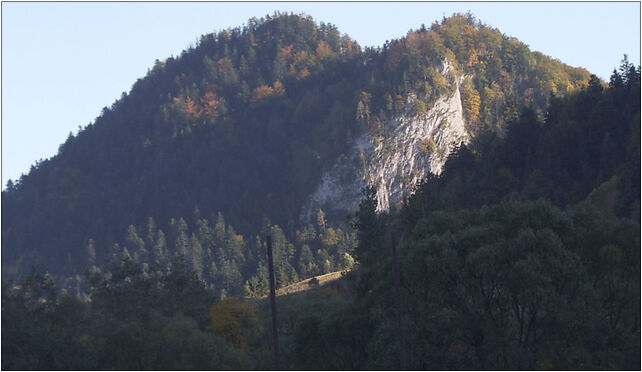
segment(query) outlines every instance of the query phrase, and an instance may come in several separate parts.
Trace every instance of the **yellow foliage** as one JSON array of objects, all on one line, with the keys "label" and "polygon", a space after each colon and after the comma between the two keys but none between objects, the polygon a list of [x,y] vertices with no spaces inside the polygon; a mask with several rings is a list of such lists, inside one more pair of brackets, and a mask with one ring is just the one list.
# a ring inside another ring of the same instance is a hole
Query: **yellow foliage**
[{"label": "yellow foliage", "polygon": [[522,100],[525,105],[530,106],[532,103],[534,99],[535,92],[533,88],[528,88],[524,91]]},{"label": "yellow foliage", "polygon": [[473,50],[470,55],[466,66],[469,67],[473,67],[480,63],[476,51]]},{"label": "yellow foliage", "polygon": [[332,55],[333,53],[332,49],[330,47],[325,41],[321,40],[318,44],[316,50],[316,55],[319,60],[323,60],[323,59]]},{"label": "yellow foliage", "polygon": [[307,78],[310,74],[310,73],[307,67],[305,67],[299,72],[298,79],[303,79]]},{"label": "yellow foliage", "polygon": [[288,75],[297,79],[298,80],[307,78],[310,74],[308,67],[314,65],[316,62],[317,57],[313,54],[309,53],[305,51],[300,51],[294,54],[292,63],[290,63],[288,71]]},{"label": "yellow foliage", "polygon": [[236,240],[239,245],[243,245],[244,241],[244,236],[241,234],[236,234],[235,237]]},{"label": "yellow foliage", "polygon": [[306,51],[300,51],[295,54],[294,58],[294,62],[295,66],[299,69],[309,66],[315,63],[315,59],[314,55],[311,54]]},{"label": "yellow foliage", "polygon": [[429,71],[429,76],[431,84],[433,88],[433,92],[437,97],[445,93],[448,86],[448,81],[436,68],[432,67]]},{"label": "yellow foliage", "polygon": [[556,94],[558,91],[556,83],[554,81],[550,81],[548,84],[548,89],[552,94]]},{"label": "yellow foliage", "polygon": [[249,332],[255,332],[259,331],[259,320],[256,310],[251,304],[243,302],[237,298],[227,298],[209,308],[209,315],[210,323],[206,329],[211,332],[221,337],[235,346],[239,348],[247,348],[246,334]]},{"label": "yellow foliage", "polygon": [[330,227],[328,227],[323,235],[322,242],[327,246],[333,246],[338,244],[339,242],[339,237],[334,229]]},{"label": "yellow foliage", "polygon": [[277,95],[281,95],[285,94],[285,89],[281,81],[278,80],[274,82],[273,86],[274,94]]},{"label": "yellow foliage", "polygon": [[476,123],[479,116],[479,112],[481,104],[481,98],[479,93],[474,87],[472,80],[468,76],[463,82],[461,88],[461,96],[464,113],[465,118],[469,124]]}]

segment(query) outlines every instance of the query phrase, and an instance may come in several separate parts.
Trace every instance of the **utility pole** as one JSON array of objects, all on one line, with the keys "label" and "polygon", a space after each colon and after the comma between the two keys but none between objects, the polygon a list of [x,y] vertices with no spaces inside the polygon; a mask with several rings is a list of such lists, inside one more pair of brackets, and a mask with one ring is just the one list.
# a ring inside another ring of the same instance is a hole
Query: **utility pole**
[{"label": "utility pole", "polygon": [[266,239],[267,241],[268,267],[269,273],[270,297],[272,317],[273,339],[273,343],[275,363],[276,370],[280,370],[279,355],[278,328],[277,318],[276,301],[276,295],[274,269],[273,263],[272,242],[271,237],[269,234]]},{"label": "utility pole", "polygon": [[403,326],[402,322],[401,301],[400,284],[398,260],[395,237],[394,231],[391,235],[391,241],[393,261],[393,270],[395,293],[396,310],[397,320],[398,335],[399,349],[399,354],[401,370],[406,370],[405,357],[405,344]]}]

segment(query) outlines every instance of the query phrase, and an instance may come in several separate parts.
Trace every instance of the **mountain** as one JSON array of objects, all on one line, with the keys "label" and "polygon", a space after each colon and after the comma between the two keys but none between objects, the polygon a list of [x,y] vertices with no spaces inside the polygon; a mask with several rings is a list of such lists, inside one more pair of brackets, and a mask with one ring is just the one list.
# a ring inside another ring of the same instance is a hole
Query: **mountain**
[{"label": "mountain", "polygon": [[[353,270],[324,274],[278,290],[300,292],[278,297],[278,329],[282,370],[399,370],[459,370],[470,369],[637,370],[640,363],[640,70],[625,60],[606,86],[594,77],[587,88],[563,98],[552,98],[544,121],[526,107],[508,125],[505,137],[493,132],[481,133],[451,153],[439,176],[429,176],[399,209],[377,212],[376,190],[370,187],[353,220],[358,242],[350,252],[360,263]],[[265,370],[278,366],[271,354],[273,336],[270,303],[266,298],[242,299],[235,296],[225,298],[199,278],[198,265],[179,259],[166,269],[124,254],[107,265],[89,269],[90,287],[59,293],[49,276],[33,273],[12,284],[2,286],[2,367],[9,370],[44,369],[77,370],[120,369]],[[310,242],[319,231],[325,242],[337,237],[320,214],[317,224],[297,234],[297,240]],[[198,237],[190,243],[192,251],[211,234],[219,240],[227,230],[221,216],[213,232],[198,218]],[[394,291],[390,245],[396,235],[401,291]],[[148,243],[135,238],[133,227],[126,241],[139,246],[134,256]],[[395,329],[400,325],[405,329],[405,353],[399,353],[402,343]],[[275,227],[271,229],[277,245],[283,245],[284,235]],[[306,243],[300,257],[312,255]],[[185,222],[173,222],[174,227],[183,231]],[[396,304],[401,304],[402,318],[397,317]],[[260,286],[255,276],[247,283]],[[323,284],[330,277],[341,279]]]},{"label": "mountain", "polygon": [[[158,66],[94,123],[66,142],[56,157],[41,163],[3,195],[3,274],[11,277],[38,263],[29,275],[2,283],[2,369],[74,370],[229,369],[354,370],[636,370],[640,368],[640,68],[624,58],[607,83],[542,56],[466,16],[457,15],[376,49],[363,50],[332,27],[294,15],[278,15],[250,22],[248,27],[203,37],[199,46]],[[271,234],[278,292],[307,289],[278,298],[276,331],[268,302],[264,236]],[[271,354],[274,331],[279,335],[280,363]],[[340,279],[322,285],[329,276]]]},{"label": "mountain", "polygon": [[474,19],[471,15],[456,15],[373,49],[364,49],[330,24],[316,24],[310,16],[278,14],[248,21],[247,26],[202,36],[198,45],[164,61],[157,61],[145,77],[135,82],[130,92],[102,111],[95,121],[64,141],[55,157],[36,163],[30,171],[2,191],[2,277],[15,277],[31,269],[46,270],[69,285],[86,269],[122,255],[157,264],[177,255],[186,258],[203,279],[235,293],[263,287],[265,270],[261,236],[269,231],[281,237],[277,246],[281,286],[307,276],[342,269],[351,264],[355,238],[345,218],[357,209],[365,185],[376,186],[379,210],[391,209],[410,196],[416,184],[430,173],[439,174],[452,150],[487,131],[505,137],[508,123],[517,119],[520,108],[529,106],[536,118],[545,118],[551,97],[562,97],[589,86],[590,72],[567,66]]}]

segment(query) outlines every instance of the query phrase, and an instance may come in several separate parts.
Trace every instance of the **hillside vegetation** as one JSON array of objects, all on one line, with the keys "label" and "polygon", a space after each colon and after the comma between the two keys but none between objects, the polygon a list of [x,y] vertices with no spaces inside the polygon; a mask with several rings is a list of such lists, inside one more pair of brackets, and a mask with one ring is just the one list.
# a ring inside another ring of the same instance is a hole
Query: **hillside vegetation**
[{"label": "hillside vegetation", "polygon": [[[639,370],[640,364],[640,69],[625,58],[607,82],[534,52],[467,15],[456,15],[375,49],[364,50],[334,28],[300,16],[279,15],[249,22],[247,27],[204,36],[198,46],[158,65],[113,107],[62,146],[58,156],[41,163],[2,194],[3,276],[16,277],[2,282],[2,369],[131,370],[170,369],[274,369],[267,280],[264,236],[272,235],[277,284],[282,288],[306,278],[351,269],[343,278],[321,286],[303,282],[310,290],[278,296],[281,368],[294,370],[401,369],[390,246],[393,232],[399,252],[401,321],[405,335],[405,367],[415,370],[476,369]],[[298,221],[301,204],[326,168],[332,167],[358,133],[377,132],[379,124],[411,106],[418,116],[454,83],[433,73],[445,57],[462,74],[462,99],[473,140],[454,149],[439,175],[427,174],[405,202],[378,213],[374,187],[366,188],[359,209],[346,220],[317,211],[313,224]]]},{"label": "hillside vegetation", "polygon": [[[551,95],[561,96],[588,85],[589,72],[568,66],[530,50],[524,44],[465,15],[456,15],[374,49],[362,50],[357,43],[329,24],[316,24],[310,17],[277,14],[259,19],[251,19],[246,26],[202,36],[198,45],[154,65],[146,77],[138,80],[131,89],[77,134],[71,134],[53,158],[41,161],[2,193],[2,271],[4,279],[27,273],[33,268],[50,272],[60,285],[70,286],[89,266],[106,264],[114,254],[127,255],[146,263],[163,262],[181,253],[204,280],[225,292],[240,294],[245,282],[261,271],[260,245],[255,238],[276,225],[288,240],[284,284],[306,276],[346,268],[344,254],[352,248],[350,228],[345,222],[345,214],[318,217],[324,211],[315,210],[312,215],[322,223],[312,227],[300,220],[302,206],[321,181],[322,174],[341,162],[361,132],[379,136],[386,121],[408,110],[407,103],[412,102],[410,115],[422,115],[438,98],[454,89],[455,76],[466,76],[462,83],[462,101],[471,134],[485,130],[501,133],[522,104],[530,107],[542,118]],[[454,69],[445,78],[439,72],[445,59]],[[214,225],[219,225],[215,240],[210,237]]]},{"label": "hillside vegetation", "polygon": [[356,314],[361,314],[360,323],[372,325],[359,329],[366,344],[351,349],[363,363],[357,368],[378,369],[399,369],[398,345],[396,336],[389,235],[394,231],[399,238],[403,321],[406,333],[406,365],[413,369],[640,369],[640,102],[640,70],[625,59],[606,89],[594,78],[587,89],[562,99],[552,99],[545,121],[526,108],[508,127],[504,138],[488,132],[452,154],[441,176],[428,178],[398,213],[375,214],[376,200],[371,190],[358,213],[358,244],[354,251],[358,269],[353,270]]}]

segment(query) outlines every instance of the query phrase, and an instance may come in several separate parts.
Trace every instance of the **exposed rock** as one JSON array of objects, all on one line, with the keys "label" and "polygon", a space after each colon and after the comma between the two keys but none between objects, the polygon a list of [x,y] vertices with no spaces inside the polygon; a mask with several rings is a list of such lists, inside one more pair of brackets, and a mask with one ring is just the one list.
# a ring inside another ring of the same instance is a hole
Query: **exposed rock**
[{"label": "exposed rock", "polygon": [[[349,155],[339,160],[333,169],[323,175],[321,184],[308,200],[301,213],[302,220],[310,221],[320,207],[327,213],[349,213],[355,211],[363,196],[361,190],[369,184],[377,187],[378,211],[385,211],[411,193],[415,185],[429,172],[440,174],[448,155],[455,146],[470,141],[465,127],[459,85],[464,80],[461,76],[454,80],[455,88],[453,94],[438,98],[431,109],[424,115],[411,115],[409,108],[403,115],[394,118],[387,123],[382,136],[374,137],[364,133],[358,140]],[[445,59],[441,73],[446,77],[453,68]],[[408,109],[415,98],[411,96],[407,100]]]}]

